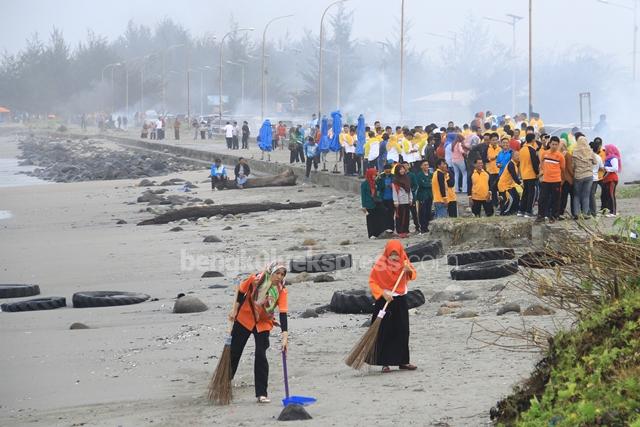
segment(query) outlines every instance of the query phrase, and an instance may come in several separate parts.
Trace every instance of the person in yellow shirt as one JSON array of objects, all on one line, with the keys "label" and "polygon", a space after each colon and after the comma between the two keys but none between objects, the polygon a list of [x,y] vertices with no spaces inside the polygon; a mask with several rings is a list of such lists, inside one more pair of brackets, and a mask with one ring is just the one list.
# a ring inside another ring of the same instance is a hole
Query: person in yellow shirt
[{"label": "person in yellow shirt", "polygon": [[470,177],[468,190],[469,202],[473,215],[480,218],[481,210],[483,207],[487,217],[493,216],[494,212],[494,208],[491,201],[490,178],[490,174],[484,170],[484,164],[482,158],[476,158],[473,171]]},{"label": "person in yellow shirt", "polygon": [[497,184],[498,184],[500,168],[497,165],[496,159],[502,150],[498,143],[498,138],[491,138],[490,143],[487,149],[487,158],[488,162],[486,166],[486,170],[489,175],[489,189],[491,193],[492,197],[492,203],[494,207],[498,207],[498,195]]},{"label": "person in yellow shirt", "polygon": [[443,159],[438,159],[436,163],[436,169],[432,177],[432,190],[434,207],[435,213],[434,218],[446,218],[448,215],[448,208],[449,182],[450,180],[453,187],[453,180],[449,178],[447,162]]}]

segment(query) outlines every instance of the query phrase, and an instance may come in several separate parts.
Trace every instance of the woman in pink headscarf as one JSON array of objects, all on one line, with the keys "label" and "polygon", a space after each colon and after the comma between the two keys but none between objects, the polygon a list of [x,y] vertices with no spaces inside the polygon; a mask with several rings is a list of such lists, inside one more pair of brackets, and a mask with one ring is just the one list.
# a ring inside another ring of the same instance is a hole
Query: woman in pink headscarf
[{"label": "woman in pink headscarf", "polygon": [[618,173],[621,172],[622,165],[620,152],[616,146],[612,144],[605,145],[605,160],[604,164],[605,174],[602,180],[604,193],[603,202],[603,208],[607,208],[608,212],[605,216],[612,217],[617,216],[616,188],[619,180]]}]

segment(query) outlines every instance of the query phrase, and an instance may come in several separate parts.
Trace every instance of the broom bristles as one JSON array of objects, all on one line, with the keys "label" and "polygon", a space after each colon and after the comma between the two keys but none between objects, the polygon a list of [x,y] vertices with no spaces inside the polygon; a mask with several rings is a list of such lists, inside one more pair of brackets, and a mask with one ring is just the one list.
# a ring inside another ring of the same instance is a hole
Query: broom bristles
[{"label": "broom bristles", "polygon": [[347,357],[345,361],[347,365],[355,369],[359,369],[366,363],[373,361],[376,344],[382,318],[377,317],[367,331],[355,345]]},{"label": "broom bristles", "polygon": [[209,390],[208,397],[211,402],[218,405],[227,405],[231,403],[232,397],[232,386],[231,363],[231,352],[230,345],[225,345],[221,356],[209,384]]}]

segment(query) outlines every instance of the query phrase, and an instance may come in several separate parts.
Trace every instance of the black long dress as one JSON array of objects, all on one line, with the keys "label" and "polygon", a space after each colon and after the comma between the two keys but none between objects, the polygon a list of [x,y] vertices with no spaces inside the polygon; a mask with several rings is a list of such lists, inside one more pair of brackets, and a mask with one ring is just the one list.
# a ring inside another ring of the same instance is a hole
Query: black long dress
[{"label": "black long dress", "polygon": [[[381,366],[397,366],[409,364],[410,360],[409,347],[409,319],[408,308],[405,296],[396,296],[387,308],[386,313],[382,320],[376,344],[374,358],[366,361],[367,364]],[[372,324],[377,317],[378,313],[387,301],[381,297],[376,301],[372,320]]]}]

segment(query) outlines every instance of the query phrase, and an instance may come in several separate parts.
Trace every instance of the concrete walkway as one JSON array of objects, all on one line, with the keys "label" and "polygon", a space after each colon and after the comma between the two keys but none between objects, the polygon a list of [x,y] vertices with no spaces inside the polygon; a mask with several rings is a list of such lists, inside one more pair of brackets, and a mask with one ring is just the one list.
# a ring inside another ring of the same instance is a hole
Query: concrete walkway
[{"label": "concrete walkway", "polygon": [[[138,129],[108,131],[100,133],[97,128],[89,128],[86,132],[75,126],[70,126],[68,132],[74,136],[92,136],[106,138],[130,146],[166,152],[210,163],[218,156],[224,164],[235,165],[240,157],[246,158],[252,170],[268,174],[278,174],[291,167],[299,178],[299,182],[304,182],[305,167],[303,163],[289,163],[290,153],[286,147],[263,153],[258,147],[254,137],[250,138],[249,149],[229,150],[224,139],[220,137],[202,140],[193,140],[193,133],[183,134],[181,140],[173,140],[173,132],[167,133],[168,139],[160,140],[141,139]],[[308,183],[332,187],[338,190],[359,193],[361,179],[354,177],[348,177],[343,174],[343,163],[338,161],[338,153],[327,153],[326,158],[326,165],[327,171],[322,171],[324,163],[320,162],[317,173],[312,169]],[[332,173],[335,166],[339,173]]]}]

